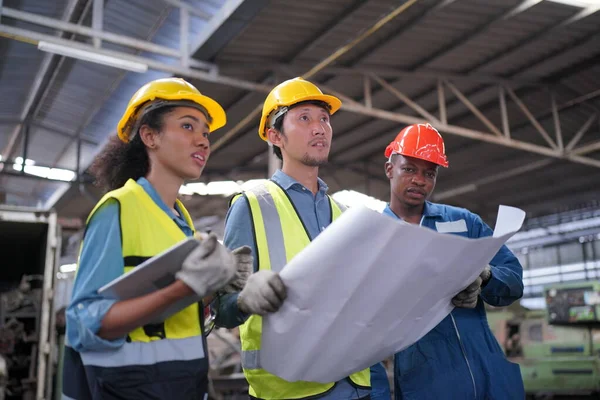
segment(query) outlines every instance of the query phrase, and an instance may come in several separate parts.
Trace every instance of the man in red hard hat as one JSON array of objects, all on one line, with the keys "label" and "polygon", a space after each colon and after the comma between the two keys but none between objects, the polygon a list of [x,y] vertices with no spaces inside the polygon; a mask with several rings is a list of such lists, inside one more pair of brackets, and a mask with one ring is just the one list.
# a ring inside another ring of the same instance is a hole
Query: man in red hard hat
[{"label": "man in red hard hat", "polygon": [[[454,310],[439,324],[416,343],[395,355],[394,382],[395,399],[523,399],[525,395],[519,366],[508,361],[488,325],[484,306],[484,302],[494,306],[507,306],[523,296],[522,268],[516,256],[504,245],[489,263],[483,267],[480,276],[465,289],[453,298]],[[494,233],[479,216],[465,209],[427,201],[435,187],[439,167],[449,167],[443,139],[437,130],[429,124],[416,124],[404,128],[385,149],[385,172],[390,181],[391,194],[389,204],[382,213],[412,224],[417,224],[442,233],[448,233],[470,238],[490,236]]]}]

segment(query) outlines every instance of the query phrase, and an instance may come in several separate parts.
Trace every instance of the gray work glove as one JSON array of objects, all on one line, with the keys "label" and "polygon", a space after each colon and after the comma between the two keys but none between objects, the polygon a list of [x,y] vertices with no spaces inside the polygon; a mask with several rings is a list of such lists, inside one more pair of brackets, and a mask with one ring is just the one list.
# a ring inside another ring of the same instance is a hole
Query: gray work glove
[{"label": "gray work glove", "polygon": [[236,265],[235,258],[223,245],[219,243],[215,234],[211,233],[187,256],[182,265],[182,269],[176,273],[176,278],[182,281],[192,289],[198,296],[203,297],[216,291],[226,285],[235,277],[236,271]]},{"label": "gray work glove", "polygon": [[239,295],[237,301],[239,310],[247,314],[254,314],[263,316],[278,310],[287,296],[286,288],[278,273],[268,270],[262,270],[250,275],[244,288]]},{"label": "gray work glove", "polygon": [[232,253],[235,259],[236,265],[236,273],[234,279],[219,292],[224,293],[236,293],[242,291],[247,281],[253,270],[253,260],[252,251],[249,246],[242,246],[233,250]]},{"label": "gray work glove", "polygon": [[491,270],[488,264],[474,282],[470,284],[467,288],[460,292],[452,299],[452,303],[455,307],[464,308],[475,308],[477,304],[479,293],[480,295],[482,286],[485,286],[491,277]]}]

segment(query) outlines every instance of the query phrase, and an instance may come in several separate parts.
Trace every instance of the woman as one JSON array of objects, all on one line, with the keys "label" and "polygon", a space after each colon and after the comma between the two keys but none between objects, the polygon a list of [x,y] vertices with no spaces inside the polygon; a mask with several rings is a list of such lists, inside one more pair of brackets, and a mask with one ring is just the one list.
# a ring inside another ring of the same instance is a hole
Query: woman
[{"label": "woman", "polygon": [[170,316],[163,323],[151,324],[155,317],[180,299],[196,294],[205,297],[226,286],[235,286],[231,291],[240,290],[237,269],[251,268],[252,263],[249,248],[237,249],[230,253],[211,234],[187,257],[173,283],[148,295],[123,301],[104,298],[97,294],[98,289],[146,260],[194,234],[193,223],[183,204],[177,200],[178,192],[185,180],[199,178],[210,155],[209,133],[223,126],[227,120],[223,108],[183,79],[169,78],[151,81],[135,93],[118,125],[118,131],[91,166],[98,182],[109,191],[89,214],[81,249],[71,303],[67,310],[67,344],[65,351],[63,382],[63,399],[204,399],[207,392],[208,354],[203,333],[202,305],[194,304]]}]

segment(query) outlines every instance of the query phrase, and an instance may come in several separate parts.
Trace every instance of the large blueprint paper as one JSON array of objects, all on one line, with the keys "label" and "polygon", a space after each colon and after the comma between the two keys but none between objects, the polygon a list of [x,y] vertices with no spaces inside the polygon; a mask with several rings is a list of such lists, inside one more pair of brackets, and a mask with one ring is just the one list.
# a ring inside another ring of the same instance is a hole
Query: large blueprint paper
[{"label": "large blueprint paper", "polygon": [[353,208],[347,211],[315,239],[282,270],[281,275],[288,289],[288,297],[278,312],[264,317],[260,361],[264,369],[288,381],[333,382],[372,365],[413,344],[446,317],[452,309],[451,298],[473,281],[505,242],[521,228],[525,215],[522,210],[510,207],[500,206],[493,238],[469,239],[407,224],[364,207]]}]

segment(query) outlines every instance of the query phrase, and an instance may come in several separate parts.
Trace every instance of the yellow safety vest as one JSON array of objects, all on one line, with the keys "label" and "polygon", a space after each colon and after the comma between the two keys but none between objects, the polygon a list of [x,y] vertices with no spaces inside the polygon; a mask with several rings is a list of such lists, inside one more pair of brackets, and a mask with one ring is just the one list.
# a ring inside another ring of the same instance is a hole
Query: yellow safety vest
[{"label": "yellow safety vest", "polygon": [[[135,329],[128,334],[127,341],[119,348],[112,351],[83,351],[78,353],[81,361],[70,347],[65,348],[69,353],[64,362],[71,359],[69,369],[85,368],[89,383],[91,374],[104,377],[106,373],[98,369],[115,368],[134,367],[140,377],[144,368],[149,368],[147,376],[155,376],[157,370],[151,368],[157,364],[163,363],[160,369],[164,374],[163,378],[175,381],[179,379],[199,387],[207,380],[208,362],[205,339],[202,330],[201,307],[196,303],[167,318],[163,323],[148,325]],[[120,223],[124,264],[124,274],[148,259],[160,253],[186,238],[184,234],[174,221],[159,207],[139,184],[130,179],[123,187],[108,193],[100,200],[88,217],[87,224],[96,211],[109,199],[115,199],[119,205]],[[183,217],[193,230],[193,223],[184,205],[177,201]],[[81,398],[68,394],[80,392],[80,389],[64,387],[64,392],[68,397]],[[195,396],[203,396],[202,388]],[[120,375],[122,380],[128,380],[127,376]]]},{"label": "yellow safety vest", "polygon": [[[259,270],[271,270],[279,272],[290,260],[310,243],[310,237],[286,192],[272,180],[233,198],[231,204],[242,196],[246,197],[249,204],[253,223]],[[242,350],[242,365],[245,376],[249,383],[249,391],[251,396],[262,399],[300,399],[323,394],[333,389],[336,383],[322,383],[301,381],[289,382],[272,374],[261,368],[259,355],[261,346],[262,318],[253,314],[240,328],[240,334]],[[350,375],[349,379],[353,385],[362,388],[370,388],[370,368]],[[328,196],[333,221],[343,213],[336,202]]]}]

